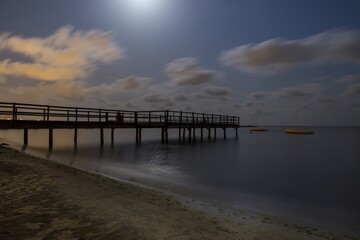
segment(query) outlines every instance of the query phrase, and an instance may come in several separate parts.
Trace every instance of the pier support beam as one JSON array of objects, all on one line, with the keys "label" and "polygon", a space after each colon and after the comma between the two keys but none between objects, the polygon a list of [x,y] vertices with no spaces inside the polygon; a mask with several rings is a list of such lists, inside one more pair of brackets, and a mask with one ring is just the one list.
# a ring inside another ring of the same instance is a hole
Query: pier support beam
[{"label": "pier support beam", "polygon": [[224,134],[224,141],[226,138],[226,128],[223,128]]},{"label": "pier support beam", "polygon": [[210,142],[211,138],[211,128],[209,126],[208,131],[208,139]]},{"label": "pier support beam", "polygon": [[214,140],[216,140],[217,136],[217,130],[218,129],[214,128]]},{"label": "pier support beam", "polygon": [[186,128],[183,128],[183,138],[182,136],[183,143],[185,143],[186,135]]},{"label": "pier support beam", "polygon": [[136,128],[136,144],[140,144],[141,143],[142,133],[141,131],[143,130],[140,128]]},{"label": "pier support beam", "polygon": [[167,145],[168,141],[168,129],[166,126],[165,131],[165,142]]},{"label": "pier support beam", "polygon": [[190,144],[191,141],[191,128],[188,128],[188,132],[189,136],[188,134],[188,140]]},{"label": "pier support beam", "polygon": [[51,128],[49,128],[49,149],[52,149],[53,147],[53,129]]},{"label": "pier support beam", "polygon": [[111,129],[111,145],[115,144],[114,143],[114,130],[116,129],[112,128]]},{"label": "pier support beam", "polygon": [[104,144],[104,129],[102,128],[100,128],[100,145],[103,146]]},{"label": "pier support beam", "polygon": [[200,131],[201,137],[201,141],[203,141],[203,128],[201,126]]},{"label": "pier support beam", "polygon": [[237,140],[238,138],[238,128],[235,128],[235,136]]},{"label": "pier support beam", "polygon": [[166,127],[162,128],[161,132],[162,142],[163,143],[168,143],[168,129],[169,128]]},{"label": "pier support beam", "polygon": [[193,128],[193,142],[197,141],[196,140],[196,130],[195,132],[196,128]]},{"label": "pier support beam", "polygon": [[181,141],[181,127],[180,129],[179,127],[178,132],[179,144]]},{"label": "pier support beam", "polygon": [[77,140],[78,130],[76,127],[74,130],[74,143],[77,144]]},{"label": "pier support beam", "polygon": [[161,128],[161,143],[164,143],[165,141],[165,137],[164,128]]},{"label": "pier support beam", "polygon": [[27,145],[28,143],[28,130],[26,127],[24,130],[24,145]]},{"label": "pier support beam", "polygon": [[138,134],[139,142],[140,144],[142,140],[142,128],[139,128]]}]

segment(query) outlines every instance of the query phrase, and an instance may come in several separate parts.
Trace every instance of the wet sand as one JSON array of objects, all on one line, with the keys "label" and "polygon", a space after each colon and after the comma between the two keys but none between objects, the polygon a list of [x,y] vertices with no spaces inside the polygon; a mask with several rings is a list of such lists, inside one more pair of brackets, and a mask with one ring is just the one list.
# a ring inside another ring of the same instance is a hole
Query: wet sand
[{"label": "wet sand", "polygon": [[125,182],[115,180],[32,156],[0,145],[0,239],[171,239],[300,239],[359,239],[357,236],[331,233],[319,229],[280,222],[268,217],[264,217],[239,210],[229,211],[219,208],[220,214],[209,214],[209,206],[200,207],[189,200],[181,201],[173,195],[156,190]]}]

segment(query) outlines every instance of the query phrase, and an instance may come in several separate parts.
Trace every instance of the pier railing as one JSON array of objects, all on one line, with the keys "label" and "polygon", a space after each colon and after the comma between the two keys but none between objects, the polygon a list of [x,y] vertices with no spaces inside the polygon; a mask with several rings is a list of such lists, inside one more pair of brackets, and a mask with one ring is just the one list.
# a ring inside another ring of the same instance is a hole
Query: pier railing
[{"label": "pier railing", "polygon": [[16,103],[0,102],[0,120],[8,120],[19,121],[23,120],[42,121],[87,122],[115,122],[118,124],[144,124],[151,126],[152,124],[187,125],[191,124],[196,125],[214,125],[235,126],[239,126],[239,117],[235,116],[189,112],[165,110],[147,111],[133,111],[106,109],[88,108],[73,107],[57,106],[34,104]]}]

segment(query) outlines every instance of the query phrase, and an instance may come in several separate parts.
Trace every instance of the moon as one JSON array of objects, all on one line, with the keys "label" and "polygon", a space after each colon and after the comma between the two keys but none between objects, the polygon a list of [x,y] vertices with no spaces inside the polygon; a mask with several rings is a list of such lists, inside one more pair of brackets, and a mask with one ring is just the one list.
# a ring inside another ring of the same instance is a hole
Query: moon
[{"label": "moon", "polygon": [[134,6],[139,8],[146,9],[152,9],[156,7],[156,5],[160,4],[159,3],[159,0],[131,0],[132,4],[134,4]]}]

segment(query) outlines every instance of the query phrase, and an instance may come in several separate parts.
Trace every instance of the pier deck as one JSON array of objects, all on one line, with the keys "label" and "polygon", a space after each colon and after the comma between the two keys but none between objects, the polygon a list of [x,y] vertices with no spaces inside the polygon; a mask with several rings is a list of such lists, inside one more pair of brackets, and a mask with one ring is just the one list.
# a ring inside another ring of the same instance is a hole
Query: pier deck
[{"label": "pier deck", "polygon": [[165,110],[147,111],[130,111],[107,109],[56,106],[33,104],[16,103],[0,102],[0,129],[24,129],[24,144],[28,143],[28,129],[49,129],[49,147],[52,147],[53,129],[74,129],[74,142],[77,143],[77,129],[100,129],[100,141],[103,145],[103,129],[107,128],[111,129],[111,137],[112,143],[114,138],[114,129],[121,128],[129,128],[136,129],[136,143],[141,142],[141,130],[145,128],[157,128],[161,129],[161,138],[164,143],[168,143],[168,129],[179,129],[179,140],[185,140],[186,128],[189,134],[188,139],[195,140],[195,130],[200,128],[202,141],[203,137],[203,129],[207,129],[209,140],[213,129],[214,137],[216,137],[216,129],[221,128],[224,132],[224,138],[226,138],[226,129],[231,128],[235,129],[237,138],[237,131],[239,127],[239,117],[235,116],[189,112]]}]

